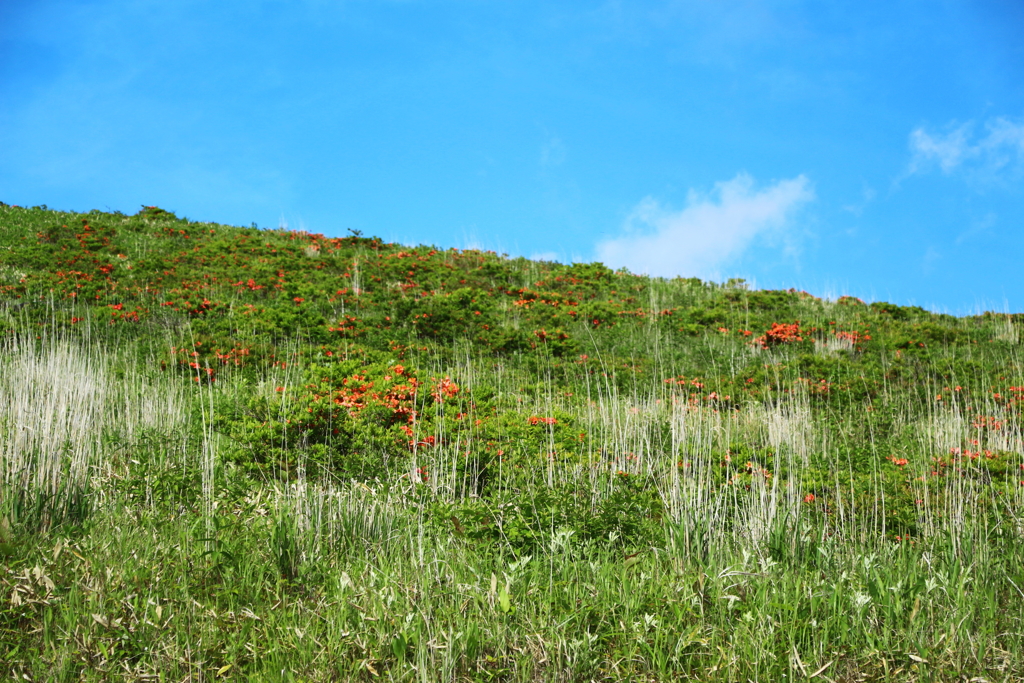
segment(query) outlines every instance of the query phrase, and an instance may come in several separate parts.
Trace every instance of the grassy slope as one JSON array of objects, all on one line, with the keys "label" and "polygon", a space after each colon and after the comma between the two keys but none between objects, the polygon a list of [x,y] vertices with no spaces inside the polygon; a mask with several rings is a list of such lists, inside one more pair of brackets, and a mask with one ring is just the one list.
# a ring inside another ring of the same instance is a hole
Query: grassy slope
[{"label": "grassy slope", "polygon": [[191,222],[150,207],[136,215],[74,214],[0,205],[0,326],[8,331],[0,382],[10,399],[0,418],[3,590],[11,597],[0,613],[0,649],[13,672],[58,678],[229,677],[322,679],[475,680],[776,679],[822,673],[834,680],[947,680],[959,676],[1018,681],[1024,610],[1021,505],[1024,471],[1019,400],[1024,393],[1015,315],[955,318],[904,307],[684,280],[654,280],[589,264],[537,263],[483,252],[404,247],[354,235],[343,239]]}]

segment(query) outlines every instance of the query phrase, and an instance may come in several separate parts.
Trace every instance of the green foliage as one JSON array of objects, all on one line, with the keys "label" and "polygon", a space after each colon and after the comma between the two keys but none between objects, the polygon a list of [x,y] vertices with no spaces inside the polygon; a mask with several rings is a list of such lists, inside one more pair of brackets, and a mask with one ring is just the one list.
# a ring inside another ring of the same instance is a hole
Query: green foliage
[{"label": "green foliage", "polygon": [[481,547],[506,547],[518,553],[537,552],[548,545],[554,532],[578,542],[601,545],[628,550],[641,550],[662,544],[664,505],[653,482],[622,473],[611,479],[608,495],[595,504],[588,491],[568,485],[524,488],[483,498],[468,498],[453,502],[441,500],[431,501],[431,520],[436,529],[468,540]]},{"label": "green foliage", "polygon": [[[777,680],[826,676],[833,680],[1001,679],[1021,666],[1021,530],[1024,465],[1019,316],[989,313],[964,319],[849,297],[827,302],[800,291],[753,291],[746,283],[647,278],[597,265],[532,262],[487,252],[391,244],[355,233],[345,238],[193,222],[153,206],[136,214],[72,213],[0,205],[0,330],[4,335],[0,429],[1,668],[27,679],[198,678],[353,680]],[[74,444],[58,396],[56,378],[81,407]],[[57,346],[74,358],[101,358],[94,372],[59,371]]]}]

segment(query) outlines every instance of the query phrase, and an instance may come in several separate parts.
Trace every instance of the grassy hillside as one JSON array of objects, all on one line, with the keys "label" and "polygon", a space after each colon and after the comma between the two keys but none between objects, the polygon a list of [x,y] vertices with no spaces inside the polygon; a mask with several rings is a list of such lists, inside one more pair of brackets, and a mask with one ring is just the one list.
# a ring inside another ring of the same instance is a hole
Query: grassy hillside
[{"label": "grassy hillside", "polygon": [[0,667],[34,679],[473,680],[1024,680],[1024,454],[1020,410],[1024,389],[1018,315],[989,314],[960,318],[846,297],[830,302],[799,291],[753,291],[742,282],[652,279],[594,264],[561,265],[470,250],[407,247],[356,234],[344,238],[194,222],[148,206],[135,215],[57,212],[0,205],[0,384],[6,399],[0,410]]}]

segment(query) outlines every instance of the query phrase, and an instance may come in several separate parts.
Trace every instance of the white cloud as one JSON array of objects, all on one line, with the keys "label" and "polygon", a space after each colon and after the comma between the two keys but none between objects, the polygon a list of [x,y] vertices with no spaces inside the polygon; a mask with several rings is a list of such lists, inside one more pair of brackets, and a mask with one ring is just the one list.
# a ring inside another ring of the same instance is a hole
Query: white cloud
[{"label": "white cloud", "polygon": [[947,126],[945,133],[934,133],[926,131],[923,127],[915,129],[910,136],[909,145],[913,154],[907,174],[925,172],[937,165],[947,175],[960,168],[987,175],[991,175],[1012,165],[1020,165],[1024,158],[1024,123],[1016,123],[1003,117],[987,120],[981,134],[975,135],[976,123],[971,121],[958,125],[954,122]]},{"label": "white cloud", "polygon": [[716,183],[712,196],[701,196],[691,190],[686,208],[676,211],[665,209],[655,198],[647,197],[636,206],[626,222],[624,236],[600,242],[595,248],[597,258],[612,267],[626,267],[634,272],[666,277],[683,276],[718,277],[717,269],[738,256],[760,235],[776,231],[788,226],[796,210],[815,198],[810,181],[803,175],[780,181],[761,190],[755,190],[753,177],[740,173],[732,180]]},{"label": "white cloud", "polygon": [[930,166],[936,161],[944,173],[948,173],[963,162],[964,158],[972,153],[968,138],[972,123],[966,123],[957,127],[947,134],[931,135],[922,128],[915,129],[910,135],[910,147],[914,154],[911,164],[911,172],[915,172]]}]

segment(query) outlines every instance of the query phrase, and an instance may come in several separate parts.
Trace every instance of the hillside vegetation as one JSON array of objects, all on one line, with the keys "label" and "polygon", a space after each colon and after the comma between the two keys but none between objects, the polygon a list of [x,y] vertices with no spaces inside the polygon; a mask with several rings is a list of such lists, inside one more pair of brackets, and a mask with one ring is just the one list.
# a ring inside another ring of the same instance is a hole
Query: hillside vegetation
[{"label": "hillside vegetation", "polygon": [[743,283],[649,278],[595,264],[538,262],[480,251],[391,244],[356,233],[341,237],[194,222],[150,206],[133,215],[0,206],[0,557],[0,667],[28,680],[423,680],[465,681],[718,680],[1024,680],[1024,462],[1020,315],[987,313],[963,318],[850,297],[825,301],[802,291],[754,291]]}]

